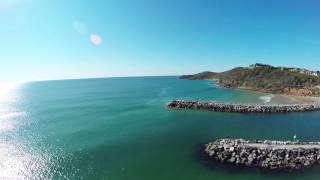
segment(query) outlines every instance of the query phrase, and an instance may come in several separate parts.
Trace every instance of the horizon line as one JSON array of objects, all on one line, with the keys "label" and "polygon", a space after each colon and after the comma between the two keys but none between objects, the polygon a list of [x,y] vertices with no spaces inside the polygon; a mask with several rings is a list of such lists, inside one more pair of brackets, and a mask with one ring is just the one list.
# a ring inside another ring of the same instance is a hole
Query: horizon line
[{"label": "horizon line", "polygon": [[53,79],[48,79],[38,80],[34,80],[22,81],[18,83],[26,83],[41,82],[56,81],[60,81],[77,80],[84,80],[95,79],[99,79],[116,78],[127,78],[144,77],[173,77],[182,76],[180,75],[131,75],[126,76],[106,76],[90,77],[85,77],[73,78],[69,78]]}]

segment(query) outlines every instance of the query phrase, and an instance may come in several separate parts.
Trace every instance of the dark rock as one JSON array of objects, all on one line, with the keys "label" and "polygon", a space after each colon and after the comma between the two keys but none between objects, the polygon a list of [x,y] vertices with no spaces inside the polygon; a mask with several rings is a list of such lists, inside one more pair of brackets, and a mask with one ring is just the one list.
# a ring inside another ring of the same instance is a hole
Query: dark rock
[{"label": "dark rock", "polygon": [[227,163],[237,165],[241,165],[249,167],[256,167],[264,169],[275,170],[297,170],[310,167],[320,161],[320,144],[317,142],[309,142],[273,141],[249,141],[241,139],[221,139],[216,141],[208,143],[205,149],[206,154],[208,154],[209,158],[218,161],[222,163]]},{"label": "dark rock", "polygon": [[188,101],[178,100],[174,100],[168,104],[167,107],[175,109],[190,109],[205,110],[221,112],[227,112],[248,113],[280,113],[297,112],[301,112],[320,111],[320,104],[303,104],[281,105],[270,105],[248,104],[238,104],[226,103],[208,102]]}]

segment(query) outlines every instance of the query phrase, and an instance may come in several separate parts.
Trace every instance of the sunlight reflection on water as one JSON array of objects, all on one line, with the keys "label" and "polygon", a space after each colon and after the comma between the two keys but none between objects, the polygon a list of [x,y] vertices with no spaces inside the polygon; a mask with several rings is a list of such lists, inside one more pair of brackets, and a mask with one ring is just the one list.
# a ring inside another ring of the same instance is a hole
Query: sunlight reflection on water
[{"label": "sunlight reflection on water", "polygon": [[14,130],[17,126],[17,119],[20,117],[26,116],[26,112],[20,112],[16,107],[14,104],[19,100],[17,91],[16,91],[20,85],[16,83],[3,83],[1,84],[0,85],[0,133]]},{"label": "sunlight reflection on water", "polygon": [[21,144],[17,142],[12,143],[0,143],[0,169],[1,167],[0,174],[0,178],[15,179],[30,179],[30,178],[34,179],[38,178],[43,177],[47,168],[46,166],[48,159],[48,157],[33,152],[29,152],[28,148]]},{"label": "sunlight reflection on water", "polygon": [[31,117],[30,114],[25,107],[21,107],[21,102],[25,101],[24,96],[20,93],[22,88],[17,84],[0,84],[0,180],[5,179],[13,180],[18,179],[39,179],[43,180],[50,179],[83,179],[76,174],[79,174],[79,169],[72,167],[73,171],[64,172],[64,166],[60,166],[74,158],[72,154],[64,152],[62,148],[58,148],[45,141],[44,134],[30,133],[29,129],[28,122]]},{"label": "sunlight reflection on water", "polygon": [[15,94],[15,90],[22,84],[16,83],[0,83],[0,105],[4,105],[2,104],[9,102],[7,101],[11,101],[15,98],[16,98]]},{"label": "sunlight reflection on water", "polygon": [[[17,104],[19,100],[19,93],[18,93],[19,84],[11,83],[7,83],[5,84],[0,84],[0,179],[35,179],[43,176],[47,168],[46,166],[48,159],[50,159],[48,155],[40,153],[36,151],[31,149],[26,143],[22,143],[22,141],[16,131],[21,123],[22,120],[27,117],[27,112],[21,111],[17,108]],[[45,177],[40,179],[46,179]]]},{"label": "sunlight reflection on water", "polygon": [[25,112],[10,112],[8,113],[0,113],[0,132],[12,131],[17,129],[18,128],[18,124],[16,120],[16,118],[23,117],[27,116]]}]

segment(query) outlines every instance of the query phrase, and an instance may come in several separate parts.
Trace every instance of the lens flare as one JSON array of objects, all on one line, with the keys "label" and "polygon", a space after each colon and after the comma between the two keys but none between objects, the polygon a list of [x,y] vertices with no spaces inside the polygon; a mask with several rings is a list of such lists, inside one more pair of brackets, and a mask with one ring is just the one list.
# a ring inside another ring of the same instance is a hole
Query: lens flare
[{"label": "lens flare", "polygon": [[101,45],[102,43],[102,39],[99,35],[95,34],[91,34],[93,35],[90,35],[90,39],[93,44],[96,45]]},{"label": "lens flare", "polygon": [[86,34],[87,32],[87,28],[85,23],[80,21],[74,21],[72,24],[73,27],[75,31],[81,34]]}]

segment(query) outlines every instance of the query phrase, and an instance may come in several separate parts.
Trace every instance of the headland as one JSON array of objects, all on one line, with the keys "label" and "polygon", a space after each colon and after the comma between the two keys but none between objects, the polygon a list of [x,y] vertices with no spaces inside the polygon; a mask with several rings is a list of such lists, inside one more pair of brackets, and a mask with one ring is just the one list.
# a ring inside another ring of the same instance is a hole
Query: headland
[{"label": "headland", "polygon": [[316,97],[320,97],[320,71],[312,71],[305,69],[301,68],[285,67],[276,67],[269,65],[257,63],[246,67],[236,67],[230,70],[222,72],[213,72],[207,71],[192,75],[184,75],[180,77],[181,79],[196,80],[210,80],[215,82],[218,86],[226,88],[235,88],[239,89],[255,91],[265,93],[288,95],[301,96]]}]

